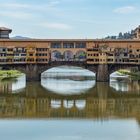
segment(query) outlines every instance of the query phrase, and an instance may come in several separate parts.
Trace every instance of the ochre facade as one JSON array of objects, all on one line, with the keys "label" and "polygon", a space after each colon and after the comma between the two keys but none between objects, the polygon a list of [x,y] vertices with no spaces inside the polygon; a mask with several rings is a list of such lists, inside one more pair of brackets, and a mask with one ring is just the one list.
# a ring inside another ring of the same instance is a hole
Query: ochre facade
[{"label": "ochre facade", "polygon": [[24,40],[4,39],[0,39],[0,64],[47,64],[52,61],[83,61],[87,63],[88,65],[99,64],[140,64],[140,40],[81,40],[83,39],[79,40],[68,39],[70,40],[62,39],[58,40],[52,39],[54,40],[32,39]]}]

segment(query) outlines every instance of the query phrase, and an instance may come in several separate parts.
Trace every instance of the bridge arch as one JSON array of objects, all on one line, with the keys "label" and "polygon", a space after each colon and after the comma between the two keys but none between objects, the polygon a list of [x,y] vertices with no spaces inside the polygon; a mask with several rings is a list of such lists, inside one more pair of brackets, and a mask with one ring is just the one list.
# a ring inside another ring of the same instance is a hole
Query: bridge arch
[{"label": "bridge arch", "polygon": [[[110,80],[113,81],[111,80],[115,81],[113,80],[117,80],[121,81],[126,79],[127,81],[129,78],[129,74],[127,74],[127,71],[130,72],[128,71],[132,72],[139,71],[140,69],[139,70],[140,66],[136,65],[123,65],[119,64],[121,65],[115,65],[110,68],[109,71]],[[120,70],[121,70],[125,72],[126,74],[127,75],[122,74],[122,75],[118,73],[118,74],[116,73]]]},{"label": "bridge arch", "polygon": [[[97,76],[98,66],[99,65],[86,65],[86,62],[80,61],[51,61],[51,63],[45,64],[27,64],[29,63],[25,64],[13,64],[5,65],[1,65],[1,67],[5,67],[5,68],[18,70],[25,74],[26,74],[26,81],[41,81],[41,74],[51,68],[57,67],[60,66],[73,66],[80,67],[84,69],[88,70],[96,74]],[[72,55],[73,57],[73,54]]]},{"label": "bridge arch", "polygon": [[[42,86],[49,90],[50,91],[54,93],[59,93],[61,95],[65,94],[63,93],[72,94],[79,94],[80,92],[84,92],[88,89],[93,87],[95,84],[95,79],[94,81],[95,74],[93,72],[86,69],[82,69],[81,67],[75,67],[75,69],[74,70],[73,67],[62,66],[60,67],[54,67],[43,72],[41,76],[41,82]],[[70,79],[68,80],[67,80],[63,82],[62,79]],[[65,83],[65,88],[63,88],[64,86]],[[71,67],[72,69],[70,69]]]},{"label": "bridge arch", "polygon": [[51,61],[58,61],[62,60],[62,55],[60,51],[56,50],[55,50],[51,52]]},{"label": "bridge arch", "polygon": [[122,69],[125,70],[130,70],[135,69],[139,70],[140,68],[140,66],[136,65],[123,65],[119,64],[121,65],[117,64],[119,65],[114,65],[109,68],[109,73],[110,75],[115,72]]},{"label": "bridge arch", "polygon": [[82,50],[80,50],[76,52],[75,56],[75,60],[78,61],[85,61],[86,59],[86,52]]},{"label": "bridge arch", "polygon": [[80,68],[84,70],[86,70],[95,74],[97,73],[97,69],[96,65],[94,66],[92,66],[86,67],[83,62],[79,63],[80,62],[68,62],[62,61],[60,62],[53,62],[52,64],[48,65],[41,65],[39,68],[39,73],[41,74],[51,69],[65,66],[70,67]]},{"label": "bridge arch", "polygon": [[72,51],[68,50],[66,51],[64,51],[63,56],[65,61],[73,61],[74,57],[74,55]]}]

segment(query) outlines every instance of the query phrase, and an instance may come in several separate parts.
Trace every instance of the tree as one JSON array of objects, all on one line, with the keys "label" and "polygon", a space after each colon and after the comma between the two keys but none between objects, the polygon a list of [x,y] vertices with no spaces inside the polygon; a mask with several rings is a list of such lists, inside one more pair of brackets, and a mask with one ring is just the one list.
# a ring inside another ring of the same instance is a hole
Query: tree
[{"label": "tree", "polygon": [[121,31],[118,36],[118,39],[123,39],[123,35]]}]

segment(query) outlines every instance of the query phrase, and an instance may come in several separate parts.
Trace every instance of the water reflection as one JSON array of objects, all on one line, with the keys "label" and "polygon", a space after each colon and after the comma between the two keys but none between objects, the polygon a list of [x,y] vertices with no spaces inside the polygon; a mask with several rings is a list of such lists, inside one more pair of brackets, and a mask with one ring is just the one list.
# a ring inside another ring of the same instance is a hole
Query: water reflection
[{"label": "water reflection", "polygon": [[19,90],[23,90],[26,86],[26,76],[24,75],[22,76],[18,78],[17,78],[15,82],[12,82],[12,92],[18,92]]},{"label": "water reflection", "polygon": [[45,79],[42,79],[41,83],[43,87],[44,87],[48,90],[58,94],[78,94],[85,93],[88,89],[92,88],[95,84],[95,81],[94,80],[80,81],[76,81],[68,79],[58,79],[49,78]]},{"label": "water reflection", "polygon": [[[140,85],[138,81],[128,82],[129,81],[122,82],[114,81],[109,84],[107,83],[94,83],[93,81],[85,80],[81,81],[69,80],[63,80],[58,78],[51,81],[51,88],[45,83],[50,83],[44,78],[44,85],[38,82],[26,83],[26,88],[24,83],[22,83],[23,77],[16,81],[5,81],[0,83],[0,117],[5,119],[0,122],[0,130],[1,139],[9,140],[28,139],[44,140],[49,139],[59,140],[63,139],[68,140],[83,139],[90,140],[94,139],[103,140],[118,140],[116,139],[125,140],[139,140],[140,136],[140,130],[139,132],[140,122]],[[56,85],[57,81],[61,82],[62,85],[66,85],[70,84],[69,88],[66,86],[62,87],[68,89],[63,91],[57,90],[60,85]],[[86,87],[82,87],[79,82],[88,83]],[[7,120],[4,118],[11,118],[18,119],[19,121]],[[76,88],[75,89],[76,82],[78,86],[77,92],[73,92]],[[34,120],[19,120],[25,118],[32,119]],[[72,87],[71,82],[75,82]],[[54,92],[52,89],[54,83],[54,88]],[[34,119],[39,119],[38,121]]]},{"label": "water reflection", "polygon": [[[78,94],[56,94],[50,91],[45,88],[39,83],[27,83],[25,90],[19,90],[14,94],[12,94],[11,87],[11,83],[5,86],[5,83],[2,83],[0,89],[0,117],[3,118],[8,117],[13,118],[43,118],[81,118],[92,118],[97,119],[117,118],[135,118],[136,120],[140,120],[140,90],[136,88],[140,84],[135,82],[130,85],[130,83],[126,83],[128,91],[118,91],[114,88],[105,83],[96,83],[93,87],[89,89],[83,94],[82,92]],[[6,91],[5,93],[4,88]]]},{"label": "water reflection", "polygon": [[7,121],[6,122],[2,121],[0,121],[0,130],[1,139],[4,140],[33,140],[138,140],[140,139],[140,135],[139,128],[136,121],[132,119],[126,120],[122,119],[121,121],[119,120],[105,121],[99,122],[88,120],[39,120],[41,121],[33,120]]},{"label": "water reflection", "polygon": [[48,118],[57,118],[55,117],[62,118],[91,118],[98,119],[114,117],[134,117],[139,120],[140,114],[139,108],[140,106],[140,83],[137,81],[132,82],[126,81],[113,81],[109,84],[105,83],[97,83],[93,80],[87,80],[86,78],[83,80],[75,80],[75,77],[79,75],[76,74],[67,76],[67,79],[57,78],[52,77],[47,79],[43,78],[41,83],[36,82],[26,83],[25,87],[25,77],[21,77],[14,81],[5,81],[1,82],[0,87],[0,118],[6,117],[35,118],[41,118],[39,117]]},{"label": "water reflection", "polygon": [[[36,82],[30,82],[25,84],[25,77],[21,77],[16,81],[4,81],[0,83],[0,118],[11,118],[18,119],[18,121],[9,120],[5,120],[0,121],[0,130],[1,139],[7,140],[11,139],[12,140],[20,139],[22,140],[29,139],[44,140],[48,139],[61,140],[63,139],[68,140],[90,140],[94,139],[101,140],[139,140],[140,138],[140,96],[140,83],[137,81],[129,82],[131,81],[119,81],[113,80],[110,84],[104,83],[97,83],[93,80],[86,79],[87,77],[81,81],[80,77],[72,76],[71,75],[64,79],[60,78],[49,77],[48,79],[42,79],[42,83]],[[23,120],[21,119],[39,119],[39,121],[35,120]]]},{"label": "water reflection", "polygon": [[139,93],[140,89],[140,82],[138,81],[132,81],[128,80],[130,81],[114,81],[110,82],[110,86],[114,88],[115,90],[119,91],[123,91],[128,92],[126,91],[131,92]]},{"label": "water reflection", "polygon": [[112,87],[118,91],[129,91],[129,84],[126,82],[122,81],[118,82],[114,81],[115,82],[111,82],[110,85]]},{"label": "water reflection", "polygon": [[79,67],[67,66],[62,66],[58,67],[55,67],[48,70],[42,74],[42,77],[54,77],[57,78],[55,77],[67,76],[65,77],[72,76],[91,76],[89,77],[94,76],[95,76],[95,73],[94,73],[90,71]]},{"label": "water reflection", "polygon": [[24,79],[26,79],[25,75],[23,75],[21,76],[16,79],[6,80],[0,81],[0,93],[9,93],[7,92],[15,93],[20,91],[24,89],[25,89],[26,85],[26,80]]}]

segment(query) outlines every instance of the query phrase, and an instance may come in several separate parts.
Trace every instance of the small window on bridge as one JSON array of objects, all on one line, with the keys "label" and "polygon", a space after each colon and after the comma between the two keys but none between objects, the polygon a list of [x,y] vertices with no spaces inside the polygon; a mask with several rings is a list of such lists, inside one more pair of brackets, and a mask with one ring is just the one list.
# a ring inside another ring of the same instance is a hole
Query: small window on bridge
[{"label": "small window on bridge", "polygon": [[13,51],[13,48],[8,48],[7,51]]},{"label": "small window on bridge", "polygon": [[0,48],[0,52],[5,52],[7,50],[4,48]]},{"label": "small window on bridge", "polygon": [[26,54],[21,54],[21,56],[26,56]]},{"label": "small window on bridge", "polygon": [[61,48],[61,42],[54,42],[56,43],[51,43],[51,48]]},{"label": "small window on bridge", "polygon": [[74,48],[74,43],[63,43],[63,48]]},{"label": "small window on bridge", "polygon": [[29,56],[33,56],[33,54],[29,54]]},{"label": "small window on bridge", "polygon": [[47,51],[49,49],[45,48],[36,48],[37,51]]},{"label": "small window on bridge", "polygon": [[128,54],[126,53],[124,53],[124,56],[128,56]]},{"label": "small window on bridge", "polygon": [[35,60],[33,59],[27,59],[27,61],[31,62]]},{"label": "small window on bridge", "polygon": [[112,59],[107,59],[108,62],[112,62],[114,60]]},{"label": "small window on bridge", "polygon": [[78,44],[77,42],[75,47],[78,48],[86,48],[86,43],[82,42],[78,42]]}]

